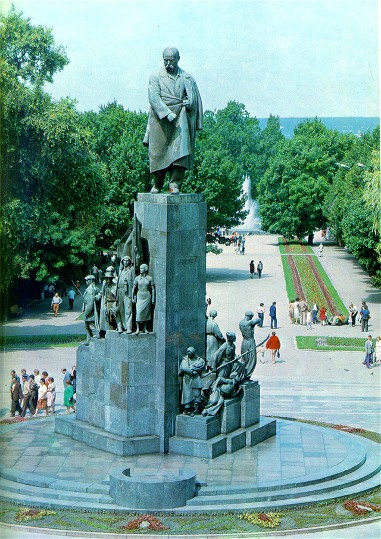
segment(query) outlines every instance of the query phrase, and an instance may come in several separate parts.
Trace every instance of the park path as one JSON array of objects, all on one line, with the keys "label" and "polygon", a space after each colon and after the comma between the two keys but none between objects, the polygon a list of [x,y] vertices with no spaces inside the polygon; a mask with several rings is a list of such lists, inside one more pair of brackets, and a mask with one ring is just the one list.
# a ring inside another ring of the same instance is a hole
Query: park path
[{"label": "park path", "polygon": [[[281,357],[275,365],[271,364],[270,356],[266,357],[264,364],[258,363],[252,378],[258,379],[262,388],[261,398],[262,414],[311,419],[357,426],[380,432],[380,367],[368,371],[362,364],[363,352],[344,352],[304,351],[295,349],[294,337],[298,335],[335,336],[353,336],[366,338],[360,327],[315,326],[311,332],[304,327],[292,325],[288,318],[288,302],[280,255],[276,236],[270,235],[247,236],[245,256],[235,254],[233,246],[225,247],[221,255],[207,254],[207,291],[218,314],[217,320],[223,333],[233,330],[237,335],[237,351],[240,350],[241,338],[238,325],[247,309],[255,311],[260,302],[264,302],[266,310],[264,327],[255,329],[257,344],[270,333],[269,305],[276,300],[279,327],[277,332],[282,344]],[[327,242],[321,262],[346,305],[353,301],[358,307],[363,300],[368,302],[372,315],[369,331],[374,337],[380,333],[380,292],[372,287],[369,278],[347,251]],[[252,258],[256,265],[261,259],[265,267],[262,278],[249,279],[249,264]]]}]

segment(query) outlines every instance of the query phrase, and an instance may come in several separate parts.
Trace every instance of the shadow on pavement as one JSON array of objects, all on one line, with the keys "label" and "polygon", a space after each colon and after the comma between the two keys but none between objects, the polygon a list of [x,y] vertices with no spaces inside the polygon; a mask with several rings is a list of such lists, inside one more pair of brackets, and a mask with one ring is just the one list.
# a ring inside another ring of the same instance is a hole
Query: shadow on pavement
[{"label": "shadow on pavement", "polygon": [[[223,269],[222,267],[217,269],[207,269],[206,277],[207,283],[216,282],[231,282],[244,280],[259,281],[258,275],[251,279],[250,276],[249,271],[245,270],[236,270],[229,268]],[[267,275],[262,273],[261,280],[267,277]]]}]

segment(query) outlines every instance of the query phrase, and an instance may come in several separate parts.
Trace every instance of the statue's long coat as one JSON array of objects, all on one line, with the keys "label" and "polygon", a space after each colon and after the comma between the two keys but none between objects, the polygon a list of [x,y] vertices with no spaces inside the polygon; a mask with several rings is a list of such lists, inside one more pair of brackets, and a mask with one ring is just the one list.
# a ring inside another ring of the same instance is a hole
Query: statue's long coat
[{"label": "statue's long coat", "polygon": [[[164,66],[159,73],[151,75],[149,82],[148,94],[151,107],[149,115],[146,133],[143,141],[149,148],[150,173],[165,169],[174,164],[190,170],[193,166],[193,161],[196,130],[202,130],[202,101],[195,80],[187,73],[179,68],[176,76],[169,75]],[[173,122],[169,122],[166,117],[171,111],[178,116]],[[183,99],[188,99],[190,105],[186,108],[183,104]]]}]

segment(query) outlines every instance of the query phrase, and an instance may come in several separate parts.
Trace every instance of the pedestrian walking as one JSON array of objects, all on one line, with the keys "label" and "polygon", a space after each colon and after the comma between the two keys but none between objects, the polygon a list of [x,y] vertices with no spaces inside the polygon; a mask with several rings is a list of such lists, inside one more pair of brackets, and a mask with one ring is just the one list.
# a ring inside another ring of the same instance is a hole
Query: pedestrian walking
[{"label": "pedestrian walking", "polygon": [[320,243],[318,249],[318,255],[319,257],[323,257],[323,245],[324,244]]},{"label": "pedestrian walking", "polygon": [[299,303],[300,319],[300,324],[302,325],[306,325],[307,321],[307,313],[308,307],[306,302],[303,298]]},{"label": "pedestrian walking", "polygon": [[263,265],[262,261],[259,261],[257,267],[258,276],[260,279],[263,271]]},{"label": "pedestrian walking", "polygon": [[263,327],[264,319],[265,308],[264,303],[260,303],[260,304],[257,309],[257,313],[260,320],[260,322],[258,325],[258,327]]},{"label": "pedestrian walking", "polygon": [[277,329],[277,315],[276,302],[272,302],[274,303],[270,306],[269,313],[271,320],[271,329]]},{"label": "pedestrian walking", "polygon": [[[33,403],[33,405],[35,409],[37,408],[38,396],[38,390],[40,385],[40,381],[36,382],[34,373],[33,375],[32,373],[29,378],[29,381],[30,391],[32,395]],[[41,381],[41,376],[40,379]]]},{"label": "pedestrian walking", "polygon": [[373,361],[373,354],[374,350],[373,346],[372,337],[373,336],[369,335],[365,343],[365,358],[363,364],[369,369],[372,367],[370,366]]},{"label": "pedestrian walking", "polygon": [[21,378],[25,376],[26,376],[26,379],[29,380],[29,375],[27,373],[25,368],[23,368],[23,370],[22,368],[20,372],[21,374]]},{"label": "pedestrian walking", "polygon": [[281,344],[279,339],[275,331],[273,331],[271,337],[267,340],[266,345],[266,349],[267,349],[271,350],[272,358],[272,364],[276,363],[276,357],[280,358],[280,350]]},{"label": "pedestrian walking", "polygon": [[22,400],[23,396],[20,383],[19,382],[16,378],[17,377],[13,377],[10,390],[11,394],[11,417],[15,417],[15,415],[16,411],[20,416],[22,413],[22,409],[20,403]]},{"label": "pedestrian walking", "polygon": [[362,332],[367,332],[368,330],[368,324],[370,317],[370,312],[366,303],[363,303],[363,306],[360,312],[361,320],[361,326]]},{"label": "pedestrian walking", "polygon": [[307,309],[306,318],[306,322],[307,330],[312,330],[312,313],[310,308]]},{"label": "pedestrian walking", "polygon": [[17,382],[20,383],[20,377],[17,375],[15,370],[11,370],[10,372],[11,378],[11,386],[12,384],[13,378],[16,378]]},{"label": "pedestrian walking", "polygon": [[351,327],[355,327],[356,323],[356,317],[358,313],[358,309],[357,308],[353,303],[350,303],[349,308],[349,315],[348,322]]},{"label": "pedestrian walking", "polygon": [[374,362],[378,364],[381,363],[381,337],[377,335],[376,340],[375,353],[374,358]]},{"label": "pedestrian walking", "polygon": [[38,389],[38,399],[36,411],[35,410],[34,417],[38,416],[38,411],[41,410],[45,410],[45,414],[48,415],[47,402],[47,393],[48,389],[44,378],[41,378],[40,383],[40,385]]},{"label": "pedestrian walking", "polygon": [[75,296],[76,295],[73,287],[72,286],[68,293],[69,309],[69,310],[73,311],[74,306],[74,302]]},{"label": "pedestrian walking", "polygon": [[73,386],[73,391],[75,395],[76,391],[76,367],[75,364],[72,368],[70,375],[70,380]]},{"label": "pedestrian walking", "polygon": [[292,325],[294,322],[294,308],[295,300],[291,300],[288,307],[288,312],[289,318]]},{"label": "pedestrian walking", "polygon": [[319,307],[317,302],[315,299],[315,301],[312,308],[312,318],[313,324],[318,324],[319,322],[317,316],[319,311]]},{"label": "pedestrian walking", "polygon": [[52,307],[54,314],[55,317],[59,316],[58,315],[59,307],[62,302],[62,300],[58,293],[59,292],[57,292],[52,299],[51,307]]},{"label": "pedestrian walking", "polygon": [[32,392],[30,387],[30,383],[27,379],[26,375],[22,375],[22,396],[23,394],[22,411],[21,416],[25,418],[26,412],[29,409],[31,415],[33,416],[35,412],[35,408],[33,402],[33,392]]},{"label": "pedestrian walking", "polygon": [[260,363],[262,363],[262,365],[265,361],[264,360],[266,349],[266,347],[264,346],[260,346],[262,347],[257,348],[257,352],[259,359]]},{"label": "pedestrian walking", "polygon": [[254,260],[251,260],[249,266],[250,277],[253,278],[255,273],[255,267]]},{"label": "pedestrian walking", "polygon": [[62,368],[61,371],[64,376],[63,379],[63,385],[65,391],[67,381],[71,381],[71,375],[69,371],[68,372],[66,368]]},{"label": "pedestrian walking", "polygon": [[34,369],[34,377],[35,383],[39,385],[41,378],[41,374],[40,376],[39,371],[38,369]]},{"label": "pedestrian walking", "polygon": [[299,324],[300,323],[300,319],[299,298],[296,298],[294,302],[294,322],[295,324]]},{"label": "pedestrian walking", "polygon": [[46,392],[47,402],[47,411],[46,413],[48,414],[51,408],[53,415],[55,412],[56,388],[56,386],[53,377],[49,377],[48,379],[47,394]]},{"label": "pedestrian walking", "polygon": [[327,313],[327,311],[325,307],[323,305],[320,309],[319,314],[319,316],[321,323],[323,326],[326,325],[327,321],[326,311]]},{"label": "pedestrian walking", "polygon": [[64,396],[64,406],[66,406],[67,411],[68,415],[70,412],[70,408],[73,408],[74,413],[75,411],[75,403],[73,386],[69,380],[67,380],[65,385]]}]

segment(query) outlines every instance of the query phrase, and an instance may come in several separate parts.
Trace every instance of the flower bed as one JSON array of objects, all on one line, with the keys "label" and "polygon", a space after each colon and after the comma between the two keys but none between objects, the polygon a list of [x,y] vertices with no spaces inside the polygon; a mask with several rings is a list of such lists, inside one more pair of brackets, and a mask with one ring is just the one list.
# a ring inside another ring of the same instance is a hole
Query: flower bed
[{"label": "flower bed", "polygon": [[346,500],[343,504],[344,508],[356,515],[362,516],[368,514],[372,512],[381,512],[381,505],[373,504],[363,501],[350,500]]},{"label": "flower bed", "polygon": [[50,510],[41,509],[37,509],[25,507],[25,508],[19,510],[15,517],[16,521],[23,522],[34,520],[40,520],[46,516],[56,515],[56,511]]},{"label": "flower bed", "polygon": [[[282,256],[283,267],[286,267],[286,257],[292,275],[295,290],[299,298],[304,299],[310,306],[316,301],[318,305],[327,307],[327,315],[330,317],[340,314],[346,314],[346,309],[341,299],[321,265],[317,260],[315,256],[310,256],[313,252],[310,246],[294,243],[289,243],[285,238],[279,238],[278,242],[281,254],[289,254],[287,257]],[[289,285],[287,289],[289,300],[296,299],[292,295]]]},{"label": "flower bed", "polygon": [[274,528],[280,525],[281,519],[282,514],[280,513],[268,512],[270,513],[245,513],[240,516],[241,519],[249,522],[254,525],[260,526],[266,528]]},{"label": "flower bed", "polygon": [[158,518],[151,514],[144,514],[132,520],[126,525],[121,528],[127,530],[136,530],[140,529],[142,530],[161,531],[170,529],[162,523]]}]

